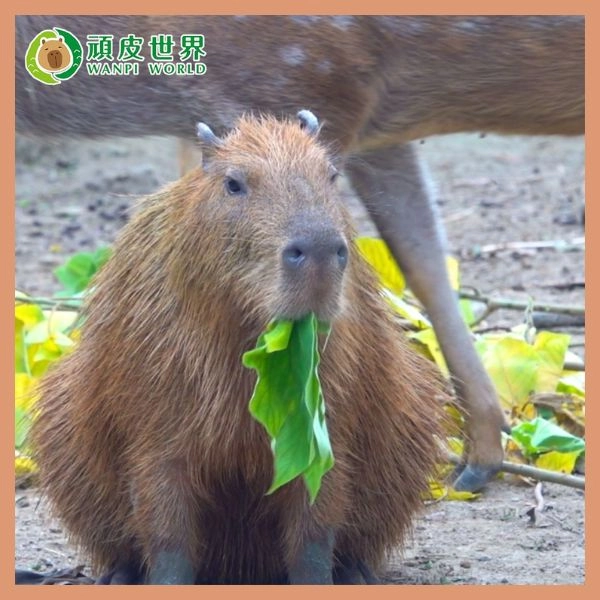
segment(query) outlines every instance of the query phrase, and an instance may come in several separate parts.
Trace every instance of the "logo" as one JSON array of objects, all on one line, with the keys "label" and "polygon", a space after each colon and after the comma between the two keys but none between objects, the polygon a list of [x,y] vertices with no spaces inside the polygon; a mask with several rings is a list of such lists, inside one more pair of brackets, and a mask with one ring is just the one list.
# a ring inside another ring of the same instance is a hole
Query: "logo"
[{"label": "logo", "polygon": [[46,85],[56,85],[73,77],[81,66],[83,58],[83,51],[82,46],[78,39],[69,31],[57,27],[41,32],[32,40],[28,47],[25,57],[25,66],[30,75],[38,81]]},{"label": "logo", "polygon": [[84,42],[87,52],[85,56],[82,43],[70,31],[57,27],[40,32],[29,44],[25,58],[26,69],[33,78],[46,85],[56,85],[73,77],[80,70],[85,59],[85,70],[87,75],[95,77],[148,76],[200,76],[206,73],[207,67],[203,60],[206,56],[204,35],[196,33],[184,33],[176,37],[172,34],[158,33],[149,35],[148,39],[131,33],[120,37],[109,34],[87,34]]}]

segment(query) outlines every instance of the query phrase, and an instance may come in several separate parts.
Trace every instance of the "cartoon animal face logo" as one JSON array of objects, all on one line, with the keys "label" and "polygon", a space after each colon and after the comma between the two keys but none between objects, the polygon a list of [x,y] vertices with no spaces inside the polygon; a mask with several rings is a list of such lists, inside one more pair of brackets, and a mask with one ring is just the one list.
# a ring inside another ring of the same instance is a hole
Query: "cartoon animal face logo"
[{"label": "cartoon animal face logo", "polygon": [[29,43],[25,57],[25,67],[28,73],[39,82],[48,85],[56,85],[73,77],[81,67],[83,60],[83,48],[77,37],[67,30],[56,27],[42,31]]},{"label": "cartoon animal face logo", "polygon": [[60,37],[57,39],[49,39],[41,38],[40,45],[36,58],[38,65],[44,70],[48,72],[56,72],[61,71],[69,67],[72,62],[71,52],[64,42],[64,38]]}]

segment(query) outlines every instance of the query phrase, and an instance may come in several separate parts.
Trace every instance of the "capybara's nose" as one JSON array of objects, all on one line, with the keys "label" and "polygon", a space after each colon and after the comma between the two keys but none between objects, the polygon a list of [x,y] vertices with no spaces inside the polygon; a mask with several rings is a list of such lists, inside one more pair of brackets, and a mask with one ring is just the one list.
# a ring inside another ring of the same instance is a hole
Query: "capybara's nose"
[{"label": "capybara's nose", "polygon": [[334,231],[314,231],[297,237],[290,241],[282,251],[282,260],[284,268],[291,274],[299,273],[313,266],[320,270],[327,270],[331,269],[341,272],[345,269],[348,261],[348,245],[342,236]]},{"label": "capybara's nose", "polygon": [[55,50],[48,53],[48,62],[52,68],[60,68],[62,65],[62,56],[61,51]]}]

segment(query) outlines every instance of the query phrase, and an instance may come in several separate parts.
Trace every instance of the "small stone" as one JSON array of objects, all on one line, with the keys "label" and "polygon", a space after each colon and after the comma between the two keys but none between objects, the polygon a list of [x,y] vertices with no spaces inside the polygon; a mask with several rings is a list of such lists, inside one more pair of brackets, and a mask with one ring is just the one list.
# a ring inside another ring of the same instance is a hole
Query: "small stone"
[{"label": "small stone", "polygon": [[97,191],[101,189],[101,188],[100,184],[95,181],[87,181],[85,184],[85,188],[91,191]]},{"label": "small stone", "polygon": [[459,563],[461,568],[467,569],[471,568],[471,563],[468,561],[464,560]]},{"label": "small stone", "polygon": [[16,506],[20,508],[25,508],[30,506],[30,503],[28,498],[24,496],[23,497],[19,497],[16,502]]},{"label": "small stone", "polygon": [[56,160],[56,166],[62,169],[66,169],[75,167],[76,166],[76,162],[72,160],[63,158],[60,158]]},{"label": "small stone", "polygon": [[568,226],[580,224],[580,220],[577,214],[573,211],[564,211],[554,217],[553,220],[554,223],[563,226]]},{"label": "small stone", "polygon": [[500,208],[504,206],[504,202],[501,200],[494,199],[490,198],[484,198],[479,201],[479,205],[482,207],[487,208]]},{"label": "small stone", "polygon": [[72,237],[73,234],[81,229],[81,225],[76,223],[67,226],[63,228],[62,233],[63,236]]},{"label": "small stone", "polygon": [[43,255],[40,259],[40,264],[47,266],[51,266],[52,267],[58,265],[61,261],[60,262],[60,257],[53,255]]},{"label": "small stone", "polygon": [[62,207],[55,211],[55,216],[62,218],[75,217],[79,217],[82,213],[82,208],[74,205]]}]

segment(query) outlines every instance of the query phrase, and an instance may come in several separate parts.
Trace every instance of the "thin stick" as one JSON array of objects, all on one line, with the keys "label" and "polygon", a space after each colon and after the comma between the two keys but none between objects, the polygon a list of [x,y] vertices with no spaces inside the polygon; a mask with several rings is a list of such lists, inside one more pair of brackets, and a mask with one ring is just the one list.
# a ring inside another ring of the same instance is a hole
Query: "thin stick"
[{"label": "thin stick", "polygon": [[36,304],[43,308],[47,308],[62,311],[77,311],[81,310],[82,298],[56,298],[58,299],[42,297],[27,297],[15,296],[15,303],[19,304]]},{"label": "thin stick", "polygon": [[563,369],[568,371],[572,371],[585,372],[585,364],[582,362],[568,361],[568,360],[564,362]]},{"label": "thin stick", "polygon": [[534,326],[538,329],[545,329],[576,328],[585,327],[585,315],[560,314],[545,312],[539,312],[535,311],[532,315],[532,321]]},{"label": "thin stick", "polygon": [[469,292],[462,289],[459,293],[460,298],[481,302],[485,304],[493,310],[503,308],[507,309],[522,310],[530,309],[535,311],[574,315],[585,315],[585,308],[581,306],[575,305],[548,304],[532,303],[526,301],[501,298],[493,298],[489,296],[481,295],[475,292]]},{"label": "thin stick", "polygon": [[540,526],[540,523],[544,523],[541,514],[545,507],[545,503],[543,495],[543,484],[541,481],[536,484],[534,491],[534,495],[536,500],[536,504],[529,509],[526,513],[527,516],[529,516],[531,525]]},{"label": "thin stick", "polygon": [[510,242],[495,244],[489,244],[477,247],[475,251],[477,255],[494,253],[500,251],[538,250],[542,249],[565,250],[577,250],[582,249],[585,245],[585,237],[579,237],[568,240],[554,240],[526,241]]},{"label": "thin stick", "polygon": [[[564,485],[578,489],[585,490],[585,477],[570,475],[542,469],[528,465],[519,464],[503,461],[500,470],[504,472],[510,473],[543,481]],[[447,458],[449,462],[456,465],[461,464],[461,459],[457,455],[447,452]]]}]

